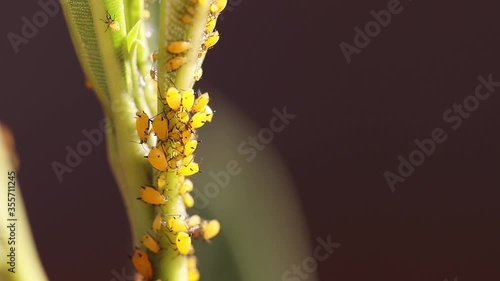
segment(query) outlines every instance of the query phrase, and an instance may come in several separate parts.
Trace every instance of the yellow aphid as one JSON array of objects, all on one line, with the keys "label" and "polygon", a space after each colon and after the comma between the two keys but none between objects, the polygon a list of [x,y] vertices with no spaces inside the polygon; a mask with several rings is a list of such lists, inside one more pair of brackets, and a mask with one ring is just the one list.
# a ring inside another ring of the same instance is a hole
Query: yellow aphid
[{"label": "yellow aphid", "polygon": [[146,248],[147,248],[152,252],[156,254],[158,254],[160,250],[160,247],[157,241],[152,237],[146,234],[142,237],[142,242]]},{"label": "yellow aphid", "polygon": [[193,182],[191,180],[187,179],[182,183],[182,184],[180,188],[179,192],[181,195],[186,193],[194,191],[193,190]]},{"label": "yellow aphid", "polygon": [[172,120],[174,117],[175,119],[176,113],[175,111],[168,111],[166,115],[166,116],[168,120]]},{"label": "yellow aphid", "polygon": [[193,134],[193,132],[189,130],[186,130],[182,132],[182,141],[185,145],[188,141],[190,141]]},{"label": "yellow aphid", "polygon": [[188,14],[183,14],[185,15],[182,15],[180,19],[183,23],[188,24],[189,24],[193,22],[193,18],[192,16]]},{"label": "yellow aphid", "polygon": [[175,233],[182,232],[187,232],[188,228],[187,223],[181,219],[176,217],[172,217],[172,218],[168,220],[167,225],[170,231]]},{"label": "yellow aphid", "polygon": [[153,223],[152,227],[154,232],[156,233],[161,229],[162,221],[162,214],[160,213],[158,213],[155,218],[153,222]]},{"label": "yellow aphid", "polygon": [[227,4],[228,1],[226,0],[216,0],[217,6],[218,6],[218,10],[217,13],[221,13],[225,8]]},{"label": "yellow aphid", "polygon": [[203,70],[200,66],[200,68],[196,69],[194,77],[195,81],[199,81],[201,78],[203,74]]},{"label": "yellow aphid", "polygon": [[205,240],[209,240],[217,235],[220,231],[221,226],[219,221],[217,220],[212,220],[208,222],[208,224],[204,227],[203,232],[203,237]]},{"label": "yellow aphid", "polygon": [[181,99],[181,94],[178,89],[175,88],[175,87],[171,87],[167,89],[166,94],[166,100],[169,107],[174,111],[178,111],[181,105],[182,97]]},{"label": "yellow aphid", "polygon": [[150,128],[150,123],[149,116],[143,111],[142,113],[138,112],[139,113],[136,113],[137,118],[136,121],[136,129],[139,136],[139,138],[141,142],[142,143],[146,142],[149,134]]},{"label": "yellow aphid", "polygon": [[201,224],[201,217],[198,215],[192,215],[192,217],[191,215],[187,221],[188,225],[190,228],[195,226]]},{"label": "yellow aphid", "polygon": [[193,89],[189,89],[182,92],[182,106],[188,111],[190,111],[193,106],[195,99],[194,91]]},{"label": "yellow aphid", "polygon": [[152,124],[153,130],[158,138],[162,141],[166,141],[168,137],[168,122],[166,118],[162,115],[158,115],[153,119]]},{"label": "yellow aphid", "polygon": [[211,122],[213,117],[213,112],[211,108],[210,108],[207,104],[202,112],[206,114],[206,120],[207,122]]},{"label": "yellow aphid", "polygon": [[178,175],[185,176],[190,176],[199,172],[199,165],[196,163],[193,162],[187,165],[182,165],[178,170]]},{"label": "yellow aphid", "polygon": [[182,66],[187,62],[187,58],[183,56],[178,56],[171,59],[171,60],[167,62],[166,69],[169,73],[178,69]]},{"label": "yellow aphid", "polygon": [[154,205],[161,205],[166,203],[168,199],[157,190],[153,187],[147,186],[141,186],[141,195],[140,199],[149,204]]},{"label": "yellow aphid", "polygon": [[187,221],[189,228],[188,232],[193,238],[197,238],[201,237],[208,242],[220,232],[220,222],[216,220],[207,221],[202,219],[198,217],[192,216]]},{"label": "yellow aphid", "polygon": [[196,266],[193,268],[189,268],[188,266],[188,281],[196,281],[200,280],[200,273]]},{"label": "yellow aphid", "polygon": [[202,111],[209,102],[210,98],[208,93],[204,93],[196,98],[195,102],[192,109],[193,112],[198,112]]},{"label": "yellow aphid", "polygon": [[[186,126],[188,122],[185,121],[189,121],[189,115],[186,111],[186,116],[180,116],[184,118],[178,118],[179,123],[178,121],[175,125],[175,129],[176,128],[181,132],[188,129],[190,129],[186,127]],[[187,115],[187,119],[186,117]]]},{"label": "yellow aphid", "polygon": [[199,112],[192,116],[190,121],[189,122],[190,127],[194,129],[196,129],[202,127],[207,121],[207,116],[205,113]]},{"label": "yellow aphid", "polygon": [[166,171],[167,169],[167,159],[165,154],[161,149],[154,147],[150,150],[150,151],[148,155],[148,159],[151,165],[156,169],[162,171]]},{"label": "yellow aphid", "polygon": [[168,164],[171,169],[176,169],[178,168],[178,164],[177,161],[179,161],[175,158],[171,159],[168,162]]},{"label": "yellow aphid", "polygon": [[190,49],[191,47],[191,43],[187,41],[174,41],[176,42],[172,42],[167,45],[167,51],[173,54],[178,54],[183,53]]},{"label": "yellow aphid", "polygon": [[184,150],[183,153],[186,157],[192,154],[196,150],[198,143],[198,141],[196,140],[190,140],[189,142],[185,144]]},{"label": "yellow aphid", "polygon": [[192,162],[194,158],[194,154],[192,154],[188,156],[183,158],[182,161],[182,165],[187,165]]},{"label": "yellow aphid", "polygon": [[211,4],[210,9],[211,13],[213,14],[217,14],[222,12],[226,6],[227,4],[227,0],[217,0],[215,3]]},{"label": "yellow aphid", "polygon": [[157,183],[159,188],[163,188],[166,184],[166,179],[165,174],[164,176],[163,174],[159,176],[157,180]]},{"label": "yellow aphid", "polygon": [[178,117],[180,122],[183,124],[184,124],[188,123],[189,119],[189,115],[188,112],[187,112],[183,111],[185,112],[181,112],[176,116]]},{"label": "yellow aphid", "polygon": [[217,11],[219,9],[217,4],[215,3],[214,3],[210,5],[210,12],[213,14],[215,14]]},{"label": "yellow aphid", "polygon": [[207,21],[206,26],[206,32],[207,34],[211,34],[215,29],[216,23],[216,17],[212,16],[210,16]]},{"label": "yellow aphid", "polygon": [[120,26],[118,22],[113,19],[109,13],[110,12],[106,12],[106,21],[105,21],[101,19],[103,22],[107,24],[107,26],[105,32],[106,32],[110,27],[112,31],[118,31],[120,30]]},{"label": "yellow aphid", "polygon": [[182,136],[182,132],[177,128],[176,127],[172,128],[171,134],[171,138],[175,141],[177,142],[181,140]]},{"label": "yellow aphid", "polygon": [[191,195],[190,193],[186,193],[182,195],[182,198],[184,203],[187,208],[192,208],[194,205],[194,199]]},{"label": "yellow aphid", "polygon": [[203,44],[202,48],[205,50],[207,50],[212,47],[219,41],[220,37],[220,35],[218,31],[215,31],[208,35],[208,36]]},{"label": "yellow aphid", "polygon": [[146,252],[140,249],[135,249],[134,255],[132,257],[132,262],[136,271],[140,273],[146,280],[151,280],[153,277],[153,268],[151,263],[148,257]]},{"label": "yellow aphid", "polygon": [[179,252],[182,255],[187,255],[189,252],[191,244],[191,237],[188,233],[184,232],[179,232],[176,237],[176,241],[175,242]]},{"label": "yellow aphid", "polygon": [[174,157],[179,157],[179,160],[183,150],[183,148],[182,144],[178,142],[176,142],[174,147],[175,151],[174,149],[171,154],[173,158]]}]

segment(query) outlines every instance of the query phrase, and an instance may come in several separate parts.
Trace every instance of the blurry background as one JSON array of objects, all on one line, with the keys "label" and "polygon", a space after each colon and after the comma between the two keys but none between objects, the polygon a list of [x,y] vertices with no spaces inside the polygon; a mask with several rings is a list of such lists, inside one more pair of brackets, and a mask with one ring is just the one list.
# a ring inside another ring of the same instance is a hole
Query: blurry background
[{"label": "blurry background", "polygon": [[[258,238],[239,240],[249,249],[257,247],[265,256],[277,251],[271,247],[258,247],[264,243],[261,237],[285,238],[299,229],[309,233],[300,245],[289,244],[290,251],[307,245],[309,256],[318,244],[317,239],[331,235],[331,241],[342,244],[326,260],[319,263],[319,280],[441,281],[459,276],[459,280],[499,280],[500,247],[498,153],[500,119],[497,113],[500,100],[495,92],[455,131],[442,118],[444,112],[474,93],[479,75],[500,81],[500,39],[497,10],[494,1],[401,1],[402,11],[358,54],[353,54],[349,65],[338,46],[343,41],[353,46],[354,26],[363,28],[373,18],[369,11],[387,9],[388,0],[354,1],[261,1],[231,0],[218,29],[223,37],[204,62],[204,77],[197,87],[214,90],[213,101],[217,113],[210,128],[227,121],[224,112],[236,112],[237,120],[252,120],[237,132],[244,137],[225,149],[237,153],[237,145],[269,125],[275,107],[297,115],[256,158],[277,156],[285,166],[267,167],[256,162],[248,163],[241,176],[261,181],[273,177],[264,171],[274,168],[281,169],[287,191],[279,194],[270,184],[260,195],[279,198],[297,193],[296,207],[304,212],[305,219],[297,214],[294,229],[272,227],[282,219],[270,209],[261,217],[262,227],[252,226]],[[30,17],[41,8],[34,1],[8,1],[1,16],[3,84],[0,106],[0,120],[10,126],[16,138],[21,161],[20,179],[24,197],[41,258],[51,280],[112,280],[112,270],[131,269],[127,256],[131,251],[126,218],[118,191],[107,163],[104,144],[98,145],[60,184],[51,167],[53,161],[64,162],[67,144],[72,147],[85,138],[80,131],[95,129],[103,117],[97,99],[84,85],[84,81],[61,11],[15,54],[6,36],[9,31],[20,35],[23,16]],[[397,183],[393,194],[382,175],[386,170],[397,173],[398,154],[406,158],[416,147],[413,140],[431,137],[432,129],[443,128],[448,138],[404,183]],[[231,132],[210,137],[211,128],[200,130],[201,139],[207,138],[202,165],[210,166],[208,151]],[[228,215],[245,201],[239,198],[225,207]],[[276,267],[289,268],[293,266],[276,259]],[[220,270],[233,265],[224,262]]]}]

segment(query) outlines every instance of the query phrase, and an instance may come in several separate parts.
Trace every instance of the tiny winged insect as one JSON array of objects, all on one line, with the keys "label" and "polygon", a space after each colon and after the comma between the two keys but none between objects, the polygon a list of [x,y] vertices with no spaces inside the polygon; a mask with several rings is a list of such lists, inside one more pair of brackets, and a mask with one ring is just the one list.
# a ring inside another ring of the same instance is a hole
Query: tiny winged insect
[{"label": "tiny winged insect", "polygon": [[204,220],[199,222],[189,220],[188,224],[189,228],[188,232],[193,238],[197,238],[202,237],[205,241],[209,242],[211,238],[212,239],[219,234],[221,228],[220,223],[218,220],[214,220],[208,221]]},{"label": "tiny winged insect", "polygon": [[118,31],[120,30],[120,26],[118,22],[117,22],[114,17],[113,19],[108,11],[106,11],[106,20],[101,19],[101,21],[102,21],[107,24],[107,29],[106,27],[105,33],[110,27],[112,31]]}]

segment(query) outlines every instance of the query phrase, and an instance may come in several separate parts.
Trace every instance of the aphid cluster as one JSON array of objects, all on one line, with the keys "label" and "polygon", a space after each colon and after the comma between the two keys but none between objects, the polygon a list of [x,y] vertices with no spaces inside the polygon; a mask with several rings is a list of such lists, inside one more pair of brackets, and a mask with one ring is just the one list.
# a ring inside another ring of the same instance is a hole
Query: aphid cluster
[{"label": "aphid cluster", "polygon": [[[209,93],[195,95],[194,90],[180,90],[174,87],[170,87],[163,96],[162,102],[169,109],[151,118],[144,112],[136,113],[136,130],[141,144],[147,143],[152,133],[157,136],[157,143],[150,150],[146,157],[153,168],[158,171],[156,187],[152,185],[144,185],[139,188],[140,195],[139,199],[148,204],[156,206],[162,206],[168,202],[169,197],[164,195],[165,191],[175,190],[187,208],[193,207],[194,199],[190,194],[193,190],[193,182],[185,177],[199,173],[199,164],[194,161],[194,153],[199,143],[195,130],[212,121],[213,112],[209,105]],[[171,247],[181,255],[189,255],[190,262],[189,273],[189,280],[195,281],[200,279],[193,253],[192,238],[199,238],[208,241],[220,232],[220,223],[216,220],[203,220],[197,215],[184,219],[179,215],[170,215],[159,212],[153,222],[152,228],[155,235],[145,234],[142,238],[142,244],[153,254],[157,254],[161,251],[161,247],[154,236],[162,232],[168,237]],[[152,265],[145,251],[136,248],[132,261],[137,271],[147,280],[152,279]],[[173,185],[167,178],[173,173],[178,181]]]},{"label": "aphid cluster", "polygon": [[146,143],[152,132],[156,135],[158,141],[156,146],[152,147],[147,156],[150,163],[156,170],[164,172],[175,170],[178,176],[190,176],[199,172],[199,165],[193,161],[195,151],[199,142],[196,138],[195,129],[201,128],[206,123],[212,121],[213,115],[212,109],[208,106],[209,98],[208,93],[200,94],[196,97],[193,89],[185,90],[180,90],[174,87],[169,87],[165,93],[162,100],[170,110],[162,112],[150,119],[145,112],[137,113],[136,124],[137,132],[141,143]]},{"label": "aphid cluster", "polygon": [[[161,253],[165,246],[176,251],[178,255],[187,256],[188,262],[188,280],[195,281],[200,280],[200,274],[196,266],[197,262],[192,243],[192,239],[200,239],[208,242],[220,232],[220,222],[216,220],[205,220],[196,215],[188,217],[177,214],[169,214],[164,212],[161,207],[178,196],[187,208],[193,207],[194,199],[190,194],[193,190],[193,182],[185,177],[200,173],[199,164],[194,161],[194,156],[199,142],[195,130],[212,121],[214,111],[208,105],[210,99],[208,93],[195,93],[193,89],[184,89],[172,86],[159,93],[160,100],[164,106],[164,110],[158,114],[150,117],[143,111],[136,114],[136,127],[139,140],[141,145],[153,143],[149,137],[156,136],[155,145],[151,146],[145,158],[157,172],[156,184],[145,184],[139,188],[140,200],[148,204],[160,207],[152,225],[152,233],[145,233],[142,238],[143,249],[136,248],[132,262],[137,271],[147,280],[152,280],[154,275],[151,260],[155,260],[154,255]],[[219,39],[219,34],[215,29],[215,23],[219,14],[227,4],[227,0],[212,0],[203,43],[200,47],[198,54],[199,58],[203,57],[208,50],[216,44]],[[188,39],[169,42],[162,51],[167,53],[169,59],[166,64],[165,68],[167,72],[175,72],[187,62],[185,54],[194,48]],[[196,13],[197,3],[204,3],[208,0],[189,0],[190,4],[185,9],[185,13],[181,16],[180,21],[185,24],[191,24]],[[150,74],[153,80],[158,81],[157,69],[155,65],[158,61],[158,52],[152,53],[153,67]],[[202,73],[201,67],[194,74],[194,80],[200,80]]]},{"label": "aphid cluster", "polygon": [[[227,5],[227,0],[214,0],[210,6],[210,12],[204,32],[204,41],[198,52],[198,58],[203,57],[209,49],[213,47],[219,41],[220,37],[219,32],[215,30],[216,22],[217,18]],[[187,59],[185,55],[192,47],[191,41],[179,40],[177,41],[169,42],[165,47],[165,49],[171,58],[166,63],[165,68],[167,72],[173,72],[177,70],[187,63]],[[187,5],[185,8],[185,13],[180,17],[180,21],[185,24],[190,24],[193,22],[193,18],[196,13],[196,4],[207,1],[205,0],[191,0],[191,5]],[[157,73],[157,67],[158,53],[154,52],[152,55],[152,59],[153,63],[150,72],[151,78],[156,81],[158,80]],[[194,77],[195,81],[199,81],[203,73],[202,67],[196,69]]]},{"label": "aphid cluster", "polygon": [[[211,48],[219,41],[220,37],[219,32],[215,30],[216,22],[218,15],[223,11],[227,4],[227,0],[215,0],[210,6],[210,14],[205,27],[204,34],[204,41],[198,53],[198,57],[200,58],[206,55],[206,52]],[[194,77],[196,81],[200,80],[203,73],[202,68],[198,68],[195,73],[195,77]]]}]

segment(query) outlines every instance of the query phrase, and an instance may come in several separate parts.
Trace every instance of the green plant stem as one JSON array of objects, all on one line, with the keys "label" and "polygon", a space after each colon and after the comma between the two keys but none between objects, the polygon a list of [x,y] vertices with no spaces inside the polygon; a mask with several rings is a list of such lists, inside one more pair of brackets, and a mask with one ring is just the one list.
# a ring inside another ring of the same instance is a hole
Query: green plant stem
[{"label": "green plant stem", "polygon": [[[138,247],[143,234],[150,230],[154,215],[154,207],[135,199],[139,196],[139,187],[151,181],[151,170],[148,162],[144,157],[145,153],[142,147],[136,143],[137,139],[134,116],[137,111],[145,111],[151,113],[150,104],[146,100],[145,95],[154,95],[154,91],[137,82],[141,76],[145,75],[147,62],[147,45],[144,40],[144,32],[139,32],[137,38],[131,38],[138,41],[130,52],[127,48],[128,32],[137,22],[127,23],[123,0],[68,0],[61,3],[75,49],[85,74],[92,84],[102,106],[107,122],[106,139],[108,151],[108,159],[124,200],[132,231],[133,244]],[[107,25],[100,20],[106,18],[107,11],[119,24],[121,30],[114,31],[110,29],[106,30]],[[127,10],[127,19],[138,22],[142,10]],[[131,0],[126,4],[132,7],[139,5],[141,0]],[[138,70],[138,65],[143,67]]]},{"label": "green plant stem", "polygon": [[[140,186],[152,183],[157,186],[157,177],[163,173],[166,179],[165,195],[169,198],[168,202],[157,210],[166,215],[182,215],[186,218],[186,209],[179,193],[179,185],[182,180],[174,169],[161,173],[153,172],[148,160],[144,159],[145,151],[138,143],[134,117],[136,112],[145,111],[151,118],[158,112],[168,112],[169,108],[158,101],[167,88],[173,86],[182,90],[193,88],[195,71],[200,67],[204,58],[204,53],[199,56],[204,38],[211,0],[193,4],[193,0],[162,0],[160,4],[150,4],[151,19],[149,23],[143,19],[144,0],[69,0],[61,2],[78,57],[86,75],[93,85],[107,119],[107,128],[106,133],[109,163],[120,188],[129,218],[132,230],[134,245],[139,247],[142,235],[150,232],[156,208],[136,199],[140,194]],[[188,281],[186,256],[180,256],[173,242],[176,238],[170,233],[165,233],[160,231],[156,237],[162,249],[158,255],[149,255],[154,267],[155,279],[166,281]],[[182,55],[186,57],[187,63],[175,71],[167,73],[165,64],[175,56],[166,52],[165,48],[168,43],[181,40],[189,41],[192,47]],[[158,87],[154,83],[149,74],[150,63],[148,42],[158,42]],[[107,11],[120,24],[120,30],[109,30],[105,33],[106,25],[100,20],[106,18]],[[153,31],[156,35],[146,38],[144,29],[146,24],[158,22],[158,29]],[[188,13],[187,6],[195,7],[191,23],[181,22],[181,16]],[[149,146],[154,145],[154,141],[150,139]]]},{"label": "green plant stem", "polygon": [[[155,278],[158,278],[162,280],[185,281],[188,275],[187,268],[187,260],[185,256],[181,256],[176,249],[175,242],[175,236],[169,232],[164,232],[160,231],[157,236],[161,251],[157,256],[155,270]],[[175,171],[160,172],[166,179],[165,194],[169,199],[167,203],[161,207],[161,213],[165,215],[166,220],[173,215],[180,215],[185,218],[187,215],[185,206],[179,193],[179,178]]]},{"label": "green plant stem", "polygon": [[[158,98],[162,100],[164,91],[170,87],[175,87],[179,89],[191,89],[195,82],[194,77],[195,71],[203,59],[197,58],[204,39],[204,33],[209,13],[209,1],[203,4],[195,4],[196,12],[191,23],[187,24],[181,21],[181,16],[186,13],[186,7],[194,4],[189,0],[163,0],[160,6],[159,21],[158,50],[158,79],[159,87]],[[187,281],[188,277],[187,260],[185,256],[180,256],[173,242],[175,242],[175,235],[160,231],[157,237],[162,251],[158,254],[155,265],[155,278],[171,281]],[[186,209],[179,192],[179,186],[182,179],[175,170],[160,173],[166,177],[166,187],[158,187],[161,189],[166,189],[165,194],[169,199],[167,203],[160,208],[163,215],[180,215],[187,217]],[[167,62],[175,56],[165,51],[165,47],[171,42],[180,40],[189,41],[192,47],[183,55],[187,58],[187,63],[174,72],[168,73],[166,68]],[[158,112],[166,112],[170,110],[165,104],[158,102]],[[166,145],[173,145],[173,142],[167,142]]]},{"label": "green plant stem", "polygon": [[[161,3],[160,11],[158,48],[159,52],[158,69],[158,81],[160,90],[164,92],[169,86],[174,86],[180,89],[188,89],[192,88],[195,82],[194,75],[197,68],[201,63],[204,58],[198,58],[199,51],[204,40],[204,33],[209,14],[209,6],[210,1],[206,1],[206,5],[198,4],[196,9],[196,13],[193,17],[193,22],[190,24],[183,23],[180,19],[185,12],[185,7],[191,4],[191,0],[166,0]],[[169,42],[186,40],[191,42],[192,48],[184,55],[187,59],[187,63],[178,70],[170,73],[166,71],[166,63],[175,56],[163,51]],[[161,111],[162,107],[160,103],[158,109]],[[172,80],[176,85],[172,85]]]}]

